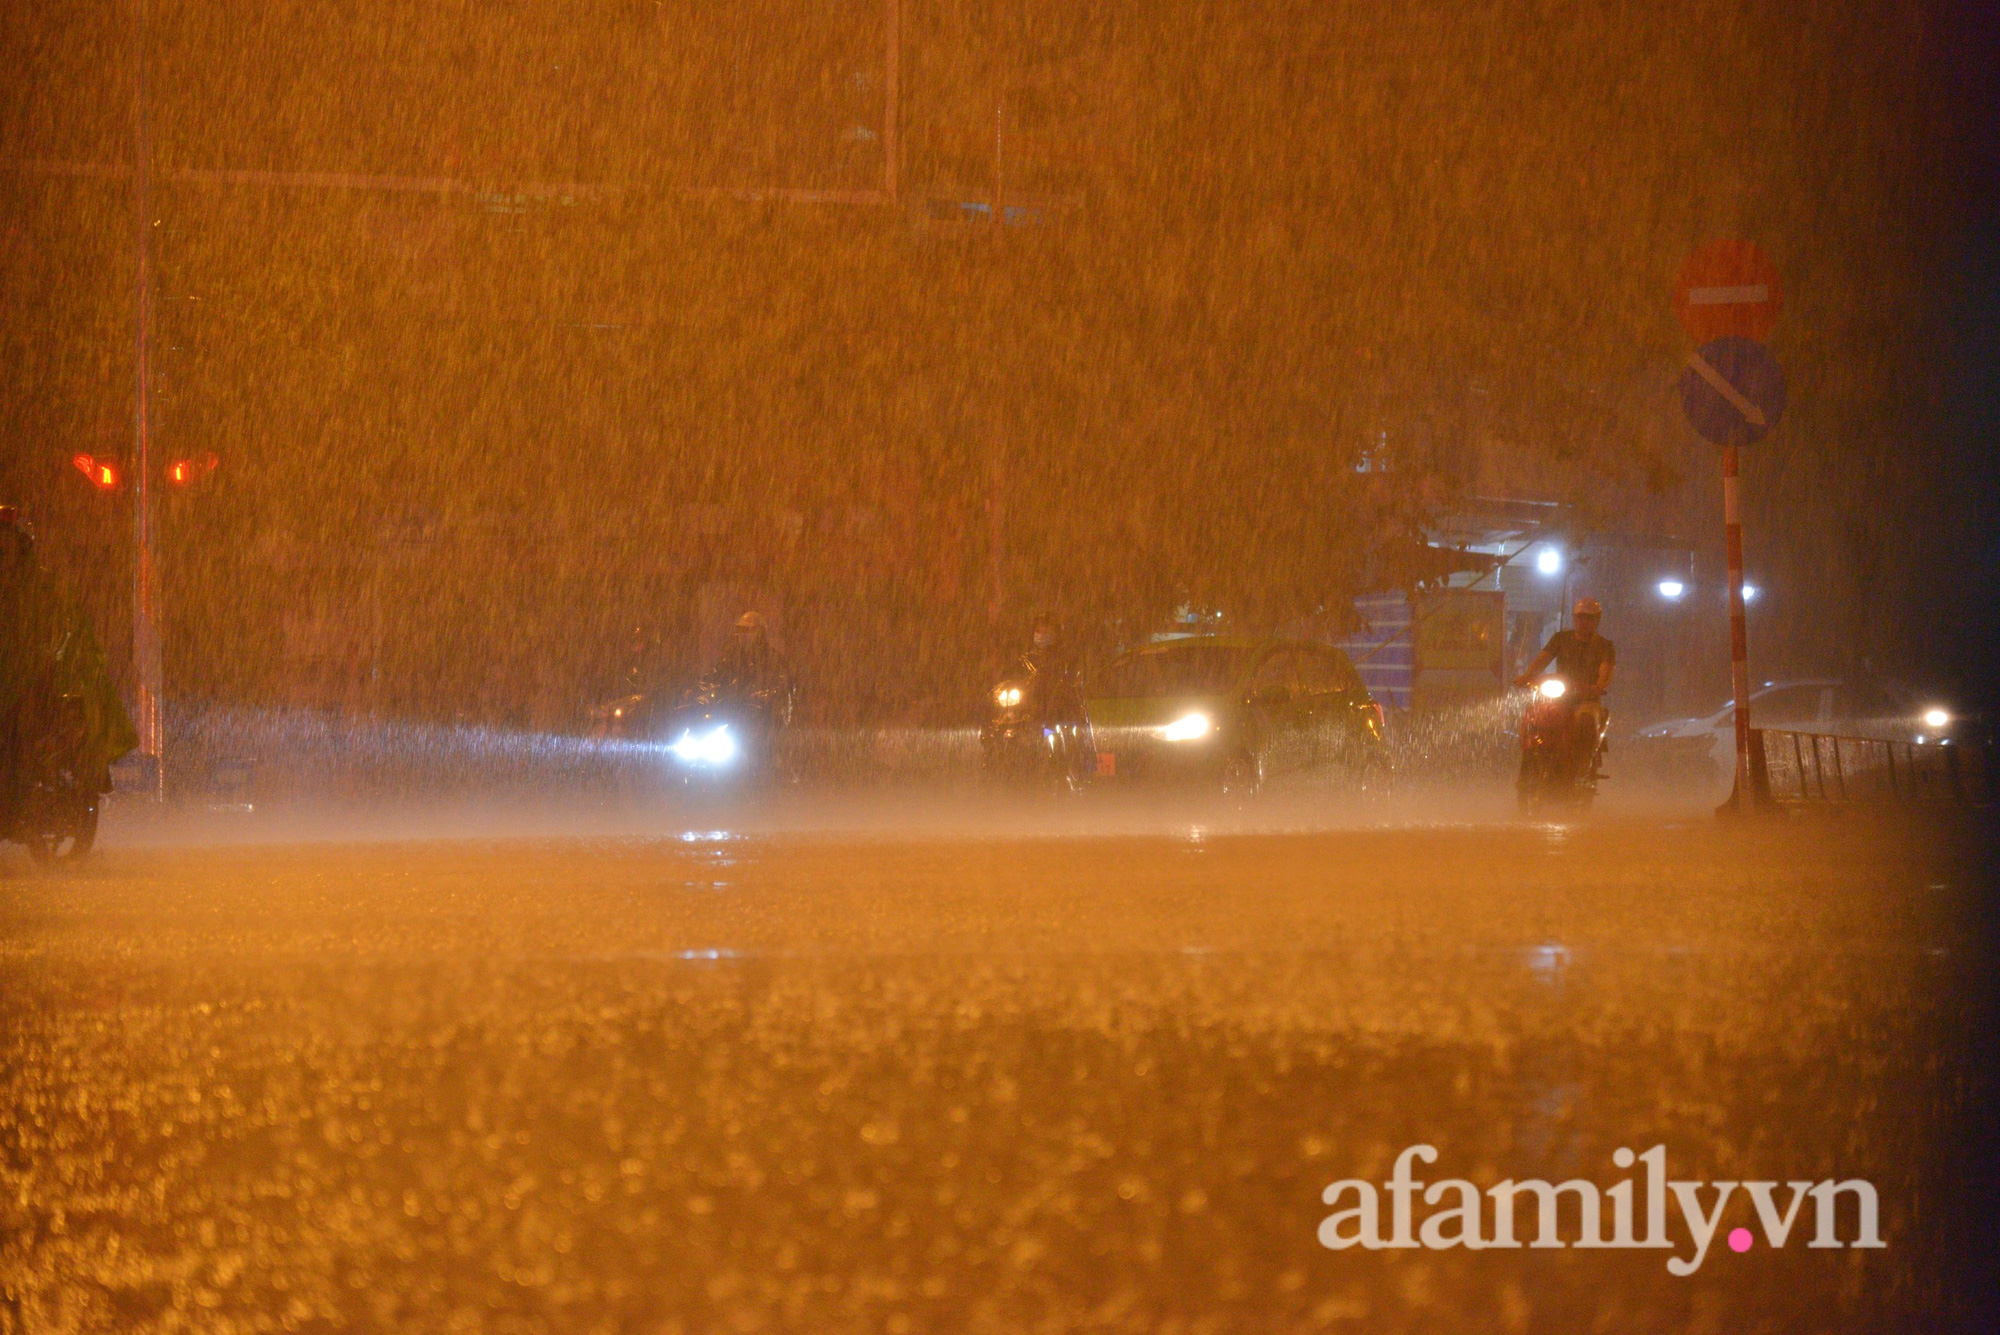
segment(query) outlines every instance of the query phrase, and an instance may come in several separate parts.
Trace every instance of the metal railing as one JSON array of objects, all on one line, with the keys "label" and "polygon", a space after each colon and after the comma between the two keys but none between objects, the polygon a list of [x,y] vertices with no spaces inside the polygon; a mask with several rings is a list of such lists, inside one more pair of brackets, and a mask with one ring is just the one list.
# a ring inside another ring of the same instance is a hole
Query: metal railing
[{"label": "metal railing", "polygon": [[1903,741],[1768,729],[1751,730],[1753,782],[1763,799],[1785,805],[1908,804],[1990,805],[1993,799],[1991,742],[1925,744]]}]

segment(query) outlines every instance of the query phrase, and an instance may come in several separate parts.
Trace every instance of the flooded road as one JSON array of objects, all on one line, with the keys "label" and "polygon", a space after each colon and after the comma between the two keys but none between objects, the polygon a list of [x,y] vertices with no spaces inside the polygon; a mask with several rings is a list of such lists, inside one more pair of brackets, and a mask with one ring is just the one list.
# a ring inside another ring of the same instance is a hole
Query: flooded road
[{"label": "flooded road", "polygon": [[[1987,961],[1974,918],[1982,847],[1967,834],[1820,823],[1759,828],[1610,814],[1571,826],[1490,821],[1253,830],[1165,818],[1007,834],[1004,822],[750,825],[719,819],[657,829],[313,843],[302,830],[220,845],[128,836],[69,877],[0,869],[0,1330],[806,1331],[1851,1330],[1976,1327],[1978,1156],[1961,1121],[1982,1114]],[[1439,1151],[1418,1178],[1626,1180],[1613,1152],[1664,1146],[1670,1176],[1698,1182],[1863,1179],[1879,1194],[1881,1249],[1811,1248],[1812,1200],[1784,1247],[1725,1247],[1722,1236],[1760,1220],[1739,1193],[1694,1275],[1669,1274],[1672,1250],[1324,1248],[1322,1191],[1343,1178],[1386,1182],[1399,1151],[1419,1143]]]}]

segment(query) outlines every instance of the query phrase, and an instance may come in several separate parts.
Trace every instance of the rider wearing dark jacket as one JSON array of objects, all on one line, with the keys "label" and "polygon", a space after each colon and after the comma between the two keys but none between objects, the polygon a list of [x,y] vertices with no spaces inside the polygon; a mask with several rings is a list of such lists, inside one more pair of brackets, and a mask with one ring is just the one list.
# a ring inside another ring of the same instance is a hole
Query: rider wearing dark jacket
[{"label": "rider wearing dark jacket", "polygon": [[81,701],[85,732],[83,760],[93,769],[99,792],[109,783],[105,767],[134,747],[137,737],[113,686],[100,649],[87,618],[65,598],[55,580],[36,560],[32,529],[12,506],[0,506],[0,805],[9,805],[25,779],[21,767],[28,744],[40,735],[50,708],[64,695]]},{"label": "rider wearing dark jacket", "polygon": [[1587,730],[1585,735],[1599,739],[1599,748],[1591,753],[1598,756],[1609,717],[1601,699],[1610,686],[1616,667],[1615,643],[1597,632],[1603,615],[1601,606],[1596,598],[1586,597],[1577,601],[1572,611],[1573,629],[1557,632],[1515,683],[1524,687],[1552,663],[1573,694],[1570,702],[1579,725]]},{"label": "rider wearing dark jacket", "polygon": [[1602,612],[1598,600],[1586,597],[1578,601],[1573,612],[1574,629],[1560,631],[1551,638],[1537,657],[1516,681],[1516,686],[1525,686],[1553,662],[1557,673],[1582,700],[1594,700],[1608,691],[1616,665],[1615,643],[1598,633]]},{"label": "rider wearing dark jacket", "polygon": [[770,714],[772,722],[781,725],[789,721],[792,681],[782,656],[771,643],[763,616],[751,610],[737,620],[729,647],[704,679],[703,686],[717,698],[752,703]]},{"label": "rider wearing dark jacket", "polygon": [[1043,719],[1049,722],[1078,722],[1085,716],[1079,668],[1075,656],[1062,641],[1055,623],[1047,618],[1038,618],[1032,632],[1030,649],[1018,661],[1035,682],[1040,693]]},{"label": "rider wearing dark jacket", "polygon": [[36,560],[31,529],[11,506],[0,507],[0,701],[12,704],[52,669],[61,634],[61,600],[53,582]]}]

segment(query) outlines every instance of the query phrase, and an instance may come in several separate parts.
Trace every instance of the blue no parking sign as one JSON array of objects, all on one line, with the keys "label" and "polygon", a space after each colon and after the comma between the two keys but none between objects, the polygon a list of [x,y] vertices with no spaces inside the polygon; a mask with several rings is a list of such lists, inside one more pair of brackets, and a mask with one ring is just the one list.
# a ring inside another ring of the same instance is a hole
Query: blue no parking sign
[{"label": "blue no parking sign", "polygon": [[1689,422],[1704,439],[1719,445],[1746,445],[1758,441],[1777,425],[1786,403],[1786,381],[1778,361],[1763,344],[1745,338],[1730,336],[1711,340],[1690,356],[1680,381],[1682,407]]}]

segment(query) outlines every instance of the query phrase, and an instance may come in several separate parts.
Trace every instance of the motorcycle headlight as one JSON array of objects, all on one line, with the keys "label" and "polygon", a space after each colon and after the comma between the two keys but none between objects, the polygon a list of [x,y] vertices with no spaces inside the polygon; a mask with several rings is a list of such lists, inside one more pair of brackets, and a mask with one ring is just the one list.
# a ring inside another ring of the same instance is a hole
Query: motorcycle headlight
[{"label": "motorcycle headlight", "polygon": [[668,748],[678,761],[687,765],[728,765],[738,756],[739,747],[728,726],[724,723],[700,734],[691,729],[685,730]]},{"label": "motorcycle headlight", "polygon": [[1014,708],[1020,705],[1024,697],[1024,693],[1020,687],[1012,685],[1003,685],[995,690],[994,695],[995,703],[1002,708]]},{"label": "motorcycle headlight", "polygon": [[1558,678],[1547,678],[1539,684],[1538,689],[1540,695],[1546,699],[1553,700],[1562,698],[1566,693],[1566,684]]},{"label": "motorcycle headlight", "polygon": [[1157,734],[1163,741],[1184,742],[1199,740],[1211,731],[1212,721],[1207,715],[1199,712],[1191,712],[1157,729]]}]

